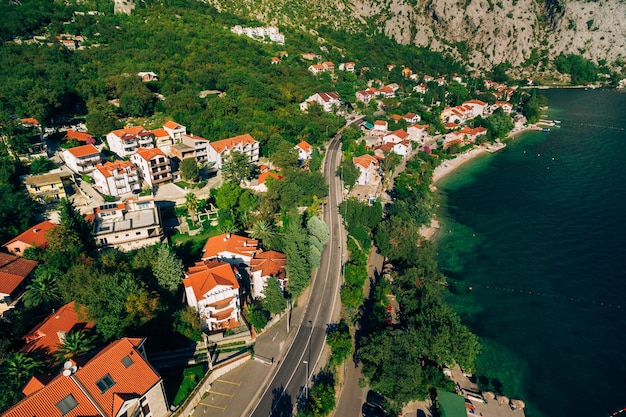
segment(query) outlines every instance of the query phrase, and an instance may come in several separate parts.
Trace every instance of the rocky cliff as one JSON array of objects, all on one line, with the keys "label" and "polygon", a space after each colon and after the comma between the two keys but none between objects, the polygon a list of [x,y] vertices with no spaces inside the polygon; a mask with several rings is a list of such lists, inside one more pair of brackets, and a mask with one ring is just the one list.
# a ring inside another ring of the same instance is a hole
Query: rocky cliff
[{"label": "rocky cliff", "polygon": [[562,53],[580,54],[596,62],[605,60],[609,63],[626,58],[626,0],[581,1],[577,0],[315,0],[206,0],[219,9],[280,26],[290,25],[313,28],[320,24],[351,30],[377,29],[401,43],[427,46],[435,50],[448,50],[465,58],[478,68],[489,68],[501,62],[508,62],[516,66],[528,66],[534,71],[541,70],[544,62]]}]

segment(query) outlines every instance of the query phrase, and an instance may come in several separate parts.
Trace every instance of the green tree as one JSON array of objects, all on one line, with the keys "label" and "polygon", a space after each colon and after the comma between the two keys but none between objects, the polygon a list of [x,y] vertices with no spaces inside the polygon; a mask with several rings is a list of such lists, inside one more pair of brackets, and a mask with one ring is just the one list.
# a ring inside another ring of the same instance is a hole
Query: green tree
[{"label": "green tree", "polygon": [[253,166],[250,162],[247,154],[237,151],[232,151],[224,163],[223,168],[223,175],[226,181],[231,182],[234,184],[239,185],[244,181],[249,181],[252,177],[252,172]]},{"label": "green tree", "polygon": [[175,331],[181,334],[191,340],[196,341],[202,341],[202,335],[201,324],[199,316],[195,309],[189,306],[186,306],[174,313],[174,321],[173,326]]},{"label": "green tree", "polygon": [[158,286],[172,294],[175,294],[182,281],[184,274],[184,268],[181,260],[177,258],[175,254],[169,246],[162,245],[158,248],[157,257],[152,268],[153,273],[157,280]]},{"label": "green tree", "polygon": [[263,292],[263,297],[261,300],[261,305],[263,309],[271,314],[278,314],[283,312],[286,307],[286,300],[282,291],[280,288],[279,282],[277,277],[269,277],[264,285]]},{"label": "green tree", "polygon": [[195,225],[196,221],[196,217],[199,206],[199,202],[197,196],[192,192],[188,192],[185,196],[185,201],[184,205],[188,213],[193,224]]},{"label": "green tree", "polygon": [[51,270],[44,268],[43,269],[41,264],[36,270],[35,277],[27,287],[23,297],[23,302],[26,307],[37,307],[54,308],[58,306],[62,299],[56,278]]},{"label": "green tree", "polygon": [[188,180],[193,182],[197,182],[199,178],[199,169],[198,164],[195,158],[186,158],[181,161],[180,166],[181,174],[184,180]]},{"label": "green tree", "polygon": [[37,158],[36,158],[31,162],[30,169],[30,173],[33,175],[37,175],[46,173],[55,167],[54,162],[46,157],[42,156]]},{"label": "green tree", "polygon": [[311,266],[308,259],[310,251],[307,235],[299,223],[300,217],[294,217],[290,222],[285,231],[283,239],[284,250],[286,257],[286,264],[285,268],[289,278],[289,285],[288,289],[292,298],[297,298],[306,287],[308,286],[311,274]]},{"label": "green tree", "polygon": [[218,208],[222,210],[232,210],[236,207],[240,197],[243,191],[239,185],[231,182],[224,182],[220,188],[215,191],[212,190],[212,194],[213,194],[215,198],[215,202]]},{"label": "green tree", "polygon": [[22,384],[24,384],[35,374],[41,372],[44,368],[44,362],[29,354],[20,352],[17,352],[8,357],[2,365],[2,373],[10,378],[14,378]]},{"label": "green tree", "polygon": [[260,308],[255,304],[251,304],[245,309],[246,317],[250,323],[254,328],[258,330],[262,330],[267,325],[268,321],[268,316],[267,312]]},{"label": "green tree", "polygon": [[269,250],[273,247],[272,244],[276,236],[277,236],[272,223],[266,220],[260,219],[254,223],[250,232],[250,235],[252,238],[260,240],[262,245],[265,249]]},{"label": "green tree", "polygon": [[71,331],[66,334],[62,342],[56,345],[56,349],[53,355],[57,364],[59,364],[89,352],[95,347],[95,338],[87,332],[83,331]]},{"label": "green tree", "polygon": [[329,325],[327,333],[327,342],[331,349],[331,358],[329,361],[329,366],[337,366],[342,364],[351,355],[353,346],[348,324],[343,320],[338,323]]},{"label": "green tree", "polygon": [[280,139],[276,145],[270,151],[269,157],[273,164],[280,168],[284,170],[289,169],[294,169],[298,168],[298,153],[293,144],[285,140]]},{"label": "green tree", "polygon": [[36,207],[33,200],[16,191],[11,184],[4,183],[0,183],[0,195],[2,195],[0,202],[0,241],[6,242],[26,230],[31,225],[35,218],[36,214]]},{"label": "green tree", "polygon": [[353,164],[351,159],[347,159],[342,161],[336,172],[336,176],[343,178],[344,187],[345,186],[350,188],[354,186],[360,174],[359,169]]}]

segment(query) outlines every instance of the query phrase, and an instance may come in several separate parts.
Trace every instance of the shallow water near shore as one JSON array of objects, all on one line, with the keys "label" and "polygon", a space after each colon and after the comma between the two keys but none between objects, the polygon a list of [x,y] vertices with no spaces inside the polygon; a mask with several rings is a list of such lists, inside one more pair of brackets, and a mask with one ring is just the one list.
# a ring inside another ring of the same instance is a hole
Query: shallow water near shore
[{"label": "shallow water near shore", "polygon": [[560,119],[562,128],[552,128],[550,133],[527,132],[508,142],[507,148],[495,155],[481,156],[467,163],[438,183],[441,228],[436,238],[439,250],[439,261],[449,278],[453,292],[448,299],[468,325],[481,339],[483,350],[476,364],[483,383],[513,398],[521,398],[527,403],[526,414],[531,417],[558,417],[572,415],[608,416],[615,410],[626,407],[626,356],[622,353],[626,338],[626,221],[623,216],[626,205],[626,94],[612,91],[550,90],[540,92],[549,98],[548,119]]}]

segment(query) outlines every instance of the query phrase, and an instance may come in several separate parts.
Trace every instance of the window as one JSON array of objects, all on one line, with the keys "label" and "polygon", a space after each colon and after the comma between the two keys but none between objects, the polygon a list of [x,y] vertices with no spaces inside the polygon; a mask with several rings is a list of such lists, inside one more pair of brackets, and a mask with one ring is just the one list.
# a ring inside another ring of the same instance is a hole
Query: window
[{"label": "window", "polygon": [[100,390],[102,394],[103,394],[114,385],[115,385],[115,382],[108,373],[107,374],[103,376],[100,380],[96,381],[96,385]]},{"label": "window", "polygon": [[64,398],[60,401],[55,404],[63,416],[67,414],[77,406],[78,406],[78,404],[74,397],[70,394]]},{"label": "window", "polygon": [[130,357],[130,356],[126,355],[121,361],[123,365],[127,368],[131,366],[134,362],[133,361]]}]

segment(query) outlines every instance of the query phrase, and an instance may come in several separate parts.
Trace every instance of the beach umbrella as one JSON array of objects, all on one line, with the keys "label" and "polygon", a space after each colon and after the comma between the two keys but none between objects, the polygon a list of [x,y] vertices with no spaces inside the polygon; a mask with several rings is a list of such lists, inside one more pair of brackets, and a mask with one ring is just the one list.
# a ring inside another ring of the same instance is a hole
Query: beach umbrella
[{"label": "beach umbrella", "polygon": [[518,399],[513,399],[511,400],[512,408],[518,409],[522,410],[525,406],[525,404],[522,400]]},{"label": "beach umbrella", "polygon": [[484,394],[483,395],[486,399],[491,400],[495,399],[496,398],[494,393],[487,391],[482,393]]},{"label": "beach umbrella", "polygon": [[509,404],[509,398],[505,396],[499,396],[497,400],[498,401],[498,405]]}]

